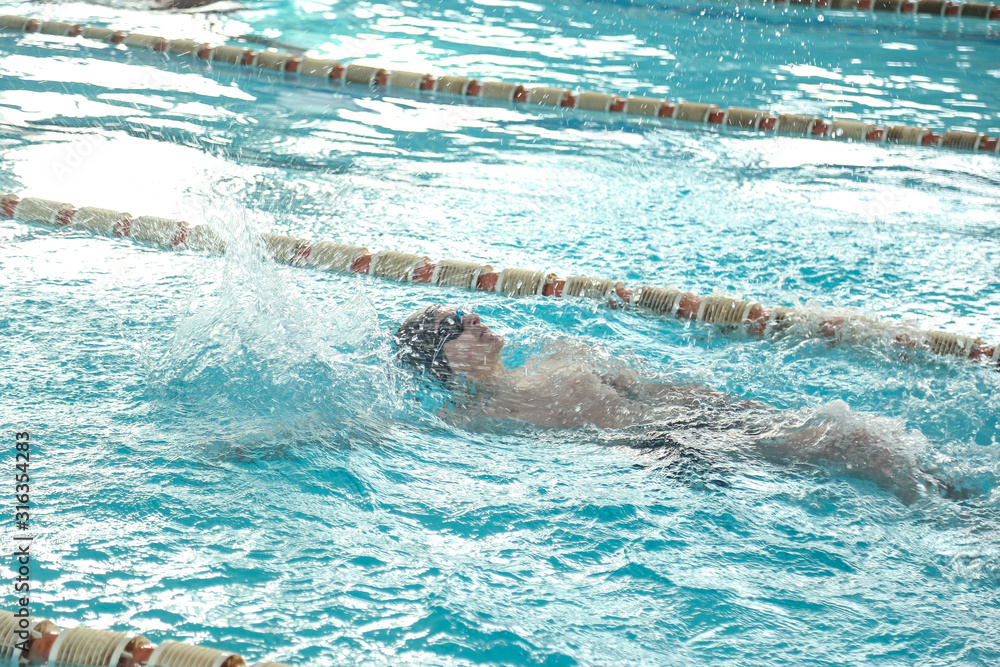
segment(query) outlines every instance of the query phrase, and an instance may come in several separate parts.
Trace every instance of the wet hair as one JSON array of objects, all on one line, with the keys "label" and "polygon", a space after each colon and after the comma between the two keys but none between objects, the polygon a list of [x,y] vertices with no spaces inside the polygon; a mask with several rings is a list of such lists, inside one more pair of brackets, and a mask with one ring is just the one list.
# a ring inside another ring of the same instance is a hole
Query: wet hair
[{"label": "wet hair", "polygon": [[394,336],[397,359],[406,366],[431,373],[433,377],[446,384],[455,377],[444,353],[444,344],[460,335],[463,330],[460,317],[451,316],[445,318],[440,322],[435,322],[441,306],[432,305],[408,317],[399,327]]}]

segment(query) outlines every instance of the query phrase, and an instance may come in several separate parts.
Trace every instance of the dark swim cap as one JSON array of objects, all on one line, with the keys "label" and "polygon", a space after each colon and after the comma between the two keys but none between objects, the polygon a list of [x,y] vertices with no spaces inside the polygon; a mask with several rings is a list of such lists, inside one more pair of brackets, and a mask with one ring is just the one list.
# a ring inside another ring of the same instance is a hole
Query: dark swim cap
[{"label": "dark swim cap", "polygon": [[400,326],[394,336],[398,359],[405,365],[430,372],[438,381],[447,382],[455,377],[445,357],[443,347],[448,341],[458,337],[464,330],[461,319],[461,312],[445,318],[435,326],[435,322],[440,306],[432,305],[408,317]]}]

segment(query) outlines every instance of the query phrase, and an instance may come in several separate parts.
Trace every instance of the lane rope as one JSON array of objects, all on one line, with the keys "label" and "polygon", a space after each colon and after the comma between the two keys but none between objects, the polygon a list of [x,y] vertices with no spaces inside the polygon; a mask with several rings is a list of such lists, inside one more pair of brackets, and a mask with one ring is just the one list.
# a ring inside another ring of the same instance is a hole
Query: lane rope
[{"label": "lane rope", "polygon": [[[880,127],[873,123],[851,119],[827,120],[815,115],[774,113],[770,111],[739,107],[722,108],[714,104],[637,96],[626,96],[499,81],[480,81],[470,77],[433,75],[295,55],[276,51],[255,51],[245,46],[217,45],[186,39],[175,39],[57,21],[43,21],[35,18],[5,15],[0,17],[0,31],[31,33],[88,39],[161,54],[171,58],[207,61],[212,63],[284,73],[288,82],[321,82],[335,88],[347,85],[370,91],[392,89],[413,94],[432,93],[441,102],[462,98],[474,99],[494,104],[569,110],[630,117],[650,121],[670,120],[760,133],[883,144],[900,144],[1000,154],[1000,137],[977,132],[899,125]],[[863,0],[877,5],[894,0]]]},{"label": "lane rope", "polygon": [[[187,644],[168,640],[156,647],[144,636],[77,626],[69,629],[61,629],[51,621],[0,610],[0,665],[47,665],[57,667],[248,667],[244,658],[234,652]],[[256,662],[252,667],[290,667],[279,662]]]},{"label": "lane rope", "polygon": [[809,8],[872,14],[876,13],[907,14],[929,16],[967,18],[992,21],[1000,20],[1000,6],[994,3],[972,2],[953,2],[949,0],[763,0],[764,4],[782,6],[800,6]]},{"label": "lane rope", "polygon": [[[385,250],[374,252],[361,246],[265,233],[258,238],[264,252],[279,263],[339,273],[363,274],[397,282],[419,283],[519,297],[584,298],[600,301],[613,309],[632,308],[664,318],[707,323],[756,338],[796,335],[806,338],[822,338],[832,343],[849,342],[865,346],[878,341],[890,341],[906,360],[911,352],[927,352],[946,357],[959,357],[997,367],[1000,360],[1000,345],[989,345],[981,339],[942,331],[927,330],[910,323],[893,322],[858,313],[833,314],[814,308],[766,307],[762,304],[718,294],[702,297],[680,288],[644,285],[629,288],[621,281],[575,275],[562,279],[552,272],[515,268],[494,269],[492,265],[463,260],[443,259],[435,262],[425,255]],[[94,207],[77,208],[68,203],[0,193],[0,219],[13,219],[22,223],[79,230],[110,237],[118,237],[173,250],[189,249],[223,254],[227,244],[210,226],[155,216],[134,217],[129,213]]]}]

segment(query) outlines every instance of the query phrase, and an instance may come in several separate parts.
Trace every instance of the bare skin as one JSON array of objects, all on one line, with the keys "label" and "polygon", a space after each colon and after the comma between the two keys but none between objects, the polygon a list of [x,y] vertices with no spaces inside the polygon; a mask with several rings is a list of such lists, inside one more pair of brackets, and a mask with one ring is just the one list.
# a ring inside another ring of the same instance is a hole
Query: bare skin
[{"label": "bare skin", "polygon": [[[498,359],[504,339],[483,323],[477,314],[466,313],[462,319],[464,329],[461,335],[444,344],[443,350],[453,373],[471,382],[477,390],[486,392],[491,398],[482,409],[483,416],[504,420],[527,421],[540,426],[573,428],[588,425],[604,429],[618,429],[654,421],[657,409],[710,403],[715,404],[733,402],[726,394],[704,387],[668,385],[645,382],[634,373],[620,370],[614,374],[597,372],[569,351],[553,354],[536,363],[516,369],[506,369]],[[435,324],[457,312],[454,308],[442,307],[437,310]]]},{"label": "bare skin", "polygon": [[[893,490],[907,502],[917,497],[917,488],[934,488],[942,483],[922,471],[915,457],[882,437],[835,414],[805,418],[782,412],[762,402],[737,399],[708,387],[647,382],[636,373],[619,366],[613,371],[595,367],[588,356],[570,345],[510,370],[499,361],[504,339],[485,325],[477,314],[466,313],[462,316],[463,332],[445,343],[442,349],[452,372],[471,387],[472,399],[448,416],[462,420],[480,417],[527,422],[544,427],[618,429],[647,425],[654,429],[698,414],[710,428],[728,419],[740,424],[743,446],[774,460],[808,462],[827,461]],[[454,308],[441,306],[435,313],[435,325],[457,312]],[[840,410],[852,415],[845,405]]]}]

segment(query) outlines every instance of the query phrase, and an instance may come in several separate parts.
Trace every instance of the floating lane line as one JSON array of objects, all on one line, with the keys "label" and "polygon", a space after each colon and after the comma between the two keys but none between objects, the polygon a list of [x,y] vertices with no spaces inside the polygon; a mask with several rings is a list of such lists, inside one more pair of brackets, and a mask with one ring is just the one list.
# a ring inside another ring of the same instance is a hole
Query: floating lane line
[{"label": "floating lane line", "polygon": [[780,6],[798,6],[839,11],[851,11],[870,14],[879,13],[902,14],[979,19],[990,21],[1000,20],[1000,6],[994,3],[972,2],[953,2],[949,0],[763,0],[764,4]]},{"label": "floating lane line", "polygon": [[[69,629],[61,629],[50,621],[0,610],[0,665],[50,665],[54,667],[105,667],[112,665],[123,667],[247,667],[246,661],[237,653],[170,641],[154,646],[145,636],[77,626]],[[290,667],[277,662],[258,662],[251,667]]]},{"label": "floating lane line", "polygon": [[[560,278],[554,273],[532,269],[504,268],[495,271],[492,265],[462,260],[444,259],[435,262],[425,255],[386,250],[372,252],[365,247],[328,241],[316,242],[284,235],[265,233],[258,240],[263,250],[278,263],[346,274],[362,274],[403,283],[417,283],[499,294],[512,297],[588,298],[602,302],[611,308],[633,308],[662,318],[711,324],[755,338],[792,335],[865,345],[882,340],[897,348],[902,358],[908,358],[910,352],[927,352],[946,357],[958,357],[995,366],[1000,362],[1000,345],[988,345],[979,338],[923,329],[913,324],[895,322],[857,313],[833,314],[813,308],[766,307],[761,304],[719,294],[704,297],[675,287],[640,285],[632,288],[620,281],[576,275]],[[227,244],[210,226],[155,216],[133,216],[129,213],[94,207],[77,208],[69,203],[0,193],[0,219],[58,228],[70,228],[110,237],[118,237],[173,250],[189,249],[224,254]]]},{"label": "floating lane line", "polygon": [[1000,138],[983,133],[900,125],[879,127],[873,123],[848,119],[827,120],[816,116],[797,114],[777,114],[770,111],[735,107],[724,109],[714,104],[637,96],[626,96],[499,81],[484,81],[462,76],[433,76],[429,74],[314,58],[273,51],[256,51],[243,46],[217,45],[186,39],[175,39],[57,21],[43,21],[34,18],[6,15],[0,17],[0,32],[37,33],[71,38],[80,37],[135,49],[229,66],[281,72],[298,81],[326,82],[330,85],[353,85],[362,90],[391,89],[433,93],[442,103],[449,98],[476,99],[499,105],[512,104],[541,108],[578,110],[655,121],[671,120],[761,133],[882,144],[902,144],[999,154]]}]

